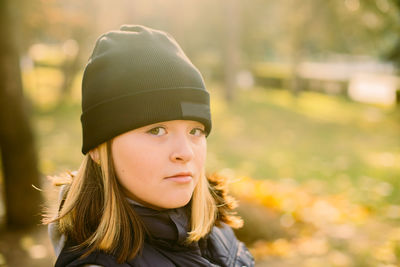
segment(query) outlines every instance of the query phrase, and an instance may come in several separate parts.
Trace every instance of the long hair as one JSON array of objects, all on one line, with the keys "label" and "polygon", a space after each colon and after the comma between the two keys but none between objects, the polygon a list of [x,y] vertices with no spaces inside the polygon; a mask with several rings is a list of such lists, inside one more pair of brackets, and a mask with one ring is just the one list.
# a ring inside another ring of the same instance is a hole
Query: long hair
[{"label": "long hair", "polygon": [[[89,154],[85,156],[76,174],[63,181],[58,181],[57,185],[65,185],[66,189],[60,203],[58,212],[54,214],[48,213],[44,215],[43,223],[58,223],[59,231],[64,234],[77,245],[72,249],[85,249],[83,257],[98,249],[115,255],[119,264],[134,257],[138,254],[143,245],[145,234],[145,229],[140,219],[128,202],[116,175],[111,150],[111,140],[98,146],[99,151],[100,165],[93,161]],[[219,208],[213,195],[213,191],[203,170],[193,193],[191,201],[191,230],[186,241],[189,243],[197,241],[210,232],[218,216]],[[219,203],[219,207],[224,204]]]}]

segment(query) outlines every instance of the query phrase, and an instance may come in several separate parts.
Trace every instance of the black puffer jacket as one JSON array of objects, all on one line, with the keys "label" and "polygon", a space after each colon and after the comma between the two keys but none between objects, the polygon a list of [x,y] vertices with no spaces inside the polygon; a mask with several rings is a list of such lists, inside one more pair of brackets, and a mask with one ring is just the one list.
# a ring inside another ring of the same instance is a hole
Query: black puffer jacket
[{"label": "black puffer jacket", "polygon": [[82,259],[78,258],[85,252],[81,251],[72,252],[67,249],[72,245],[67,241],[57,260],[55,267],[74,267],[83,266],[87,264],[95,264],[107,267],[112,267],[116,266],[121,267],[169,267],[178,266],[182,267],[215,266],[239,267],[248,266],[254,266],[254,261],[252,256],[243,243],[237,240],[231,228],[223,222],[220,223],[220,227],[214,226],[209,235],[199,241],[188,246],[182,242],[186,239],[189,225],[188,212],[187,207],[162,211],[158,211],[145,207],[132,204],[132,206],[142,219],[152,236],[147,236],[141,253],[131,260],[123,264],[118,264],[113,256],[100,252],[94,252],[87,257]]}]

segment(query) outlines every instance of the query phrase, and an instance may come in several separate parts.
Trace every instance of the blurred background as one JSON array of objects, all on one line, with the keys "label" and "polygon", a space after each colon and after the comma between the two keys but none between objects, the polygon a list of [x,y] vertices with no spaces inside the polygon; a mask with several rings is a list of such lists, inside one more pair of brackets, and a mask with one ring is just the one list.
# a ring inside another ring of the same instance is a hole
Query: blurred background
[{"label": "blurred background", "polygon": [[82,71],[99,35],[107,31],[116,30],[123,24],[141,24],[166,31],[173,35],[191,60],[202,72],[212,99],[213,130],[208,139],[207,170],[230,178],[231,193],[240,201],[238,211],[245,221],[245,226],[235,233],[248,245],[256,259],[257,266],[330,266],[389,267],[400,266],[400,0],[282,0],[278,1],[146,0],[68,0],[1,0],[0,5],[0,146],[1,151],[0,176],[0,266],[52,266],[55,260],[45,226],[40,225],[40,214],[46,201],[57,197],[47,178],[77,169],[81,161],[80,90]]}]

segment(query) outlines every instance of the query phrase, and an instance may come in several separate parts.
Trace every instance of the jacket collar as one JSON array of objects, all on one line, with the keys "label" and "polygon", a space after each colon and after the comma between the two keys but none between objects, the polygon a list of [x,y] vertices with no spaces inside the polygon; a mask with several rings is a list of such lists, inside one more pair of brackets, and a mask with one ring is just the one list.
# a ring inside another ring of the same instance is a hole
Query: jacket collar
[{"label": "jacket collar", "polygon": [[185,246],[184,242],[187,238],[190,230],[190,203],[183,207],[174,209],[161,210],[155,210],[144,206],[134,201],[129,200],[130,203],[135,211],[140,217],[147,231],[149,239],[154,242],[160,243],[168,243],[169,246],[174,245]]}]

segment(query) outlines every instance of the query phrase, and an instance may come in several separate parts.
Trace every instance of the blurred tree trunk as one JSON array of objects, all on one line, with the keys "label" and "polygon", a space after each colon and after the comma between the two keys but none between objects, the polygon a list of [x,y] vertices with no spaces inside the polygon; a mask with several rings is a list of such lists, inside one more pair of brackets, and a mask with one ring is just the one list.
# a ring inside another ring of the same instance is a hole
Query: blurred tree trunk
[{"label": "blurred tree trunk", "polygon": [[31,186],[33,185],[39,185],[40,176],[37,168],[37,156],[34,144],[34,139],[27,114],[25,101],[23,97],[20,66],[14,24],[10,6],[11,0],[1,0],[0,5],[0,45],[0,144],[3,175],[7,226],[11,228],[18,227],[26,227],[33,226],[39,221],[39,217],[41,197],[40,193]]},{"label": "blurred tree trunk", "polygon": [[[392,61],[400,68],[400,30],[398,26],[397,28],[398,32],[397,36],[397,40],[396,43],[391,51],[388,53],[387,58]],[[400,18],[400,0],[393,0],[393,5],[396,7],[397,11],[397,17]]]},{"label": "blurred tree trunk", "polygon": [[[64,79],[61,88],[61,101],[65,99],[72,94],[72,88],[74,80],[74,79],[80,70],[81,69],[82,61],[82,54],[81,49],[78,48],[77,54],[72,58],[67,59],[64,64],[61,68],[63,72]],[[81,44],[80,39],[76,41]]]},{"label": "blurred tree trunk", "polygon": [[291,79],[290,90],[293,96],[297,97],[305,87],[303,82],[299,74],[300,65],[304,59],[306,50],[307,40],[309,40],[309,33],[312,29],[313,23],[319,23],[320,16],[322,16],[327,12],[324,8],[325,2],[321,2],[313,0],[303,1],[299,2],[295,0],[292,4],[297,11],[296,16],[294,20],[292,31],[291,48]]},{"label": "blurred tree trunk", "polygon": [[[111,11],[107,9],[107,1],[101,0],[103,1],[85,0],[81,7],[80,14],[85,19],[78,23],[71,19],[70,25],[68,26],[70,34],[68,37],[69,38],[76,42],[76,48],[74,44],[68,49],[68,44],[66,48],[68,52],[67,54],[71,53],[61,67],[61,71],[63,72],[64,79],[61,88],[61,92],[59,101],[63,101],[72,95],[72,91],[75,79],[78,74],[85,65],[87,63],[88,55],[91,51],[85,51],[85,48],[90,47],[91,49],[95,40],[92,40],[91,36],[97,36],[93,33],[102,32],[106,28],[108,28],[107,24],[109,20],[112,21],[121,16],[127,20],[133,16],[123,16],[123,14],[133,13],[132,12],[135,1],[131,0],[125,3],[125,8],[123,11],[119,10],[118,13],[111,13]],[[110,18],[104,21],[104,17]],[[59,11],[63,11],[62,6]],[[70,48],[74,51],[69,51]]]},{"label": "blurred tree trunk", "polygon": [[238,0],[226,0],[225,30],[224,61],[224,73],[225,93],[225,97],[228,102],[232,101],[234,97],[236,84],[236,76],[239,63],[240,53],[239,43],[240,21],[239,8],[239,4]]},{"label": "blurred tree trunk", "polygon": [[302,89],[301,83],[301,79],[299,75],[299,68],[303,57],[303,53],[301,43],[301,39],[297,36],[295,36],[292,44],[291,65],[290,71],[291,75],[290,85],[289,89],[293,96],[298,97]]},{"label": "blurred tree trunk", "polygon": [[[394,47],[389,53],[387,57],[388,59],[392,61],[397,65],[398,70],[399,72],[400,66],[400,29],[398,26],[397,29],[398,32],[397,37],[397,41]],[[393,0],[394,6],[395,4],[397,11],[397,15],[399,19],[400,17],[400,0]],[[396,92],[396,101],[398,110],[400,110],[400,92],[398,89]]]},{"label": "blurred tree trunk", "polygon": [[296,16],[293,17],[292,29],[291,38],[291,81],[289,89],[293,96],[298,97],[302,89],[301,80],[299,73],[299,68],[304,56],[304,52],[305,40],[307,40],[307,35],[308,27],[313,19],[312,9],[313,3],[309,1],[302,2],[300,3],[294,0],[292,4],[297,11]]}]

